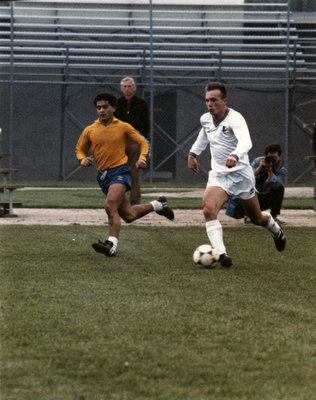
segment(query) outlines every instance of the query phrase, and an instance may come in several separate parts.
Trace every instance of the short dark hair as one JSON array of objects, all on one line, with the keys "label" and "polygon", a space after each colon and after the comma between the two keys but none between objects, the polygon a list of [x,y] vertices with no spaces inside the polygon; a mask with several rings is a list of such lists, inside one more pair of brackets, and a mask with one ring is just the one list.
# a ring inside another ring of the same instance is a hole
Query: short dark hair
[{"label": "short dark hair", "polygon": [[206,85],[205,89],[205,93],[206,92],[213,90],[220,90],[221,94],[222,94],[222,98],[226,98],[227,96],[227,91],[225,85],[219,82],[210,82]]},{"label": "short dark hair", "polygon": [[94,99],[94,106],[96,106],[98,101],[108,101],[108,102],[112,107],[116,107],[117,103],[117,100],[115,96],[109,93],[99,93]]},{"label": "short dark hair", "polygon": [[273,153],[277,152],[280,157],[282,153],[282,149],[280,145],[281,144],[276,143],[272,143],[272,144],[267,145],[265,149],[265,155],[267,155],[269,153]]}]

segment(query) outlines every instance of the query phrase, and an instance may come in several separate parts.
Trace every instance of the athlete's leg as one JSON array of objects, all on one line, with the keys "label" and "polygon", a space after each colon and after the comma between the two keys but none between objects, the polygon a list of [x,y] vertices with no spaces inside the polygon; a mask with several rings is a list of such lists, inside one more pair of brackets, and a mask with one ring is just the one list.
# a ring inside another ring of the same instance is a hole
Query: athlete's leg
[{"label": "athlete's leg", "polygon": [[255,225],[265,226],[268,224],[269,216],[267,213],[263,213],[261,210],[257,195],[256,193],[252,198],[245,200],[244,199],[240,199],[244,209],[245,213],[251,220]]},{"label": "athlete's leg", "polygon": [[218,214],[220,210],[224,203],[228,200],[229,196],[227,194],[222,188],[214,186],[209,186],[206,190],[203,197],[203,211],[206,223],[206,229],[209,240],[213,247],[217,250],[220,255],[220,259],[221,265],[225,267],[229,267],[232,265],[232,261],[230,257],[226,254],[226,250],[223,239],[223,231],[222,226],[218,218]]},{"label": "athlete's leg", "polygon": [[284,196],[284,186],[282,185],[276,188],[271,188],[270,192],[266,194],[262,194],[258,193],[258,198],[261,210],[265,210],[269,208],[271,209],[271,215],[273,216],[274,220],[280,213],[281,208]]},{"label": "athlete's leg", "polygon": [[257,193],[259,204],[262,211],[266,210],[270,207],[269,194],[263,194]]},{"label": "athlete's leg", "polygon": [[114,183],[109,186],[105,203],[105,209],[108,216],[109,230],[109,234],[108,239],[104,242],[100,241],[92,244],[93,248],[98,252],[110,257],[115,257],[118,244],[118,240],[121,226],[121,216],[126,222],[130,222],[153,211],[153,206],[149,203],[143,205],[131,206],[130,201],[126,193],[126,188],[125,184],[118,183]]},{"label": "athlete's leg", "polygon": [[123,200],[122,201],[118,210],[118,212],[120,216],[125,222],[130,223],[146,215],[154,210],[153,205],[150,203],[141,204],[135,205],[131,205],[130,201],[127,195],[125,195]]},{"label": "athlete's leg", "polygon": [[126,186],[123,184],[118,183],[110,185],[106,198],[105,203],[105,210],[107,214],[108,218],[109,228],[109,235],[118,238],[120,230],[121,224],[121,219],[118,211],[122,204],[125,200],[126,194]]},{"label": "athlete's leg", "polygon": [[109,186],[105,203],[105,210],[107,214],[108,218],[109,228],[109,234],[108,239],[104,242],[100,241],[92,244],[92,246],[96,252],[106,255],[108,257],[113,257],[116,255],[116,251],[118,244],[118,240],[121,224],[121,219],[118,212],[118,209],[126,196],[126,188],[125,184],[113,184]]},{"label": "athlete's leg", "polygon": [[256,193],[255,196],[250,199],[245,200],[241,200],[246,214],[252,221],[256,225],[262,226],[269,230],[273,237],[276,247],[278,251],[283,251],[285,247],[286,243],[286,239],[281,227],[277,224],[269,213],[261,211],[258,199]]},{"label": "athlete's leg", "polygon": [[105,209],[108,216],[109,230],[109,238],[104,242],[100,241],[92,244],[93,248],[98,252],[110,257],[115,256],[116,252],[121,225],[121,218],[128,223],[132,222],[137,219],[142,217],[153,211],[171,220],[174,218],[174,212],[168,207],[166,199],[164,196],[160,196],[157,200],[155,200],[150,203],[135,205],[132,206],[126,192],[126,185],[121,183],[113,183],[108,187],[108,191],[106,192]]},{"label": "athlete's leg", "polygon": [[225,191],[221,187],[215,186],[209,186],[205,190],[203,198],[203,212],[206,222],[209,221],[215,220],[218,218],[218,214],[223,204],[227,201],[229,197]]}]

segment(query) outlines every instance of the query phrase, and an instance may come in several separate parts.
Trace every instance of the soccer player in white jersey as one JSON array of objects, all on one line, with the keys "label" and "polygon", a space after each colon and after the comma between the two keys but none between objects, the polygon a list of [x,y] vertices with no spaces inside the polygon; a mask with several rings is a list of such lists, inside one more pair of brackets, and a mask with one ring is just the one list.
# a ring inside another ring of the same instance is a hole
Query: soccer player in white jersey
[{"label": "soccer player in white jersey", "polygon": [[225,202],[231,197],[236,197],[241,200],[245,213],[255,225],[263,226],[271,232],[278,251],[284,251],[286,239],[281,227],[277,224],[269,213],[261,211],[256,192],[254,174],[250,165],[248,153],[252,146],[251,140],[245,119],[239,112],[227,107],[226,87],[218,82],[210,82],[205,89],[205,99],[208,112],[201,116],[201,129],[195,142],[190,150],[188,158],[188,167],[196,173],[200,172],[197,158],[209,143],[211,155],[211,168],[207,185],[203,198],[203,211],[206,223],[206,231],[212,246],[218,250],[220,255],[220,262],[223,267],[230,267],[233,263],[231,257],[227,254],[223,239],[222,225],[218,219],[218,213]]}]

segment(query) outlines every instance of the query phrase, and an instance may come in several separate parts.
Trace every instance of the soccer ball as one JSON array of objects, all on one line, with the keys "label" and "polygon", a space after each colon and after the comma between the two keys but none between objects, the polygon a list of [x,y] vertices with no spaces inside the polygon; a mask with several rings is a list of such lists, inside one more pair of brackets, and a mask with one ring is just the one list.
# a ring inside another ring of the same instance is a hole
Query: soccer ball
[{"label": "soccer ball", "polygon": [[198,266],[208,268],[214,268],[216,265],[219,259],[219,255],[216,249],[215,249],[209,244],[203,244],[205,245],[201,245],[194,251],[193,256],[193,262]]}]

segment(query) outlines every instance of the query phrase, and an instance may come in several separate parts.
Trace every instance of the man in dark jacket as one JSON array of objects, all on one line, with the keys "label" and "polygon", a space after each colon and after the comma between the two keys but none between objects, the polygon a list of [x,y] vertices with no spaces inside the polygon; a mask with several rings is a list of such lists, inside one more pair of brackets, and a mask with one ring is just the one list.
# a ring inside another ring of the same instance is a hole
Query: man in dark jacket
[{"label": "man in dark jacket", "polygon": [[[130,124],[146,138],[149,139],[150,133],[150,117],[149,108],[145,100],[135,95],[136,87],[134,79],[130,77],[124,77],[121,82],[121,89],[123,96],[118,99],[116,108],[115,117]],[[140,152],[139,147],[135,142],[128,142],[126,148],[126,153],[128,156],[128,163],[131,169],[132,183],[132,187],[130,195],[130,200],[132,205],[141,203],[141,199],[140,187],[141,175],[140,169],[135,169],[135,162],[138,160]]]}]

